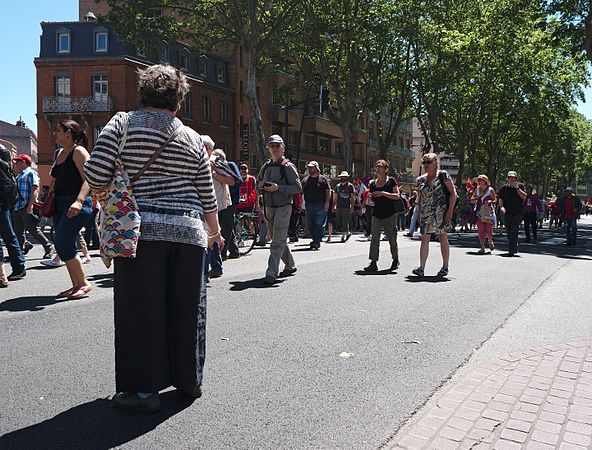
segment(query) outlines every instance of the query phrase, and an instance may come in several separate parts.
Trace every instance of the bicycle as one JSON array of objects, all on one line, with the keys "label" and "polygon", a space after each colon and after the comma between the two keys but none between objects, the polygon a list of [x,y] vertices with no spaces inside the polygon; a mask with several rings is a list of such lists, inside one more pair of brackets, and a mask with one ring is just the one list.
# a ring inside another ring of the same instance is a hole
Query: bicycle
[{"label": "bicycle", "polygon": [[258,238],[259,230],[258,217],[258,213],[254,211],[249,211],[247,212],[238,212],[235,214],[234,221],[235,235],[239,249],[240,256],[243,256],[249,253],[253,248]]}]

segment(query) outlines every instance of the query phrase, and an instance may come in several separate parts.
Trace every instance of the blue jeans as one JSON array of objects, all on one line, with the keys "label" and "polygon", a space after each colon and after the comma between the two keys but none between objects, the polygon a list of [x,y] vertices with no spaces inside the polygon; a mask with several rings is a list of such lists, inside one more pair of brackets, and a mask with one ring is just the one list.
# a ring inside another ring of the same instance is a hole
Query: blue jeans
[{"label": "blue jeans", "polygon": [[569,219],[565,219],[566,237],[568,245],[569,244],[575,244],[576,242],[577,226],[577,219],[575,218],[571,218]]},{"label": "blue jeans", "polygon": [[[5,208],[0,208],[0,235],[6,246],[8,251],[11,266],[14,273],[21,273],[25,267],[25,258],[23,254],[17,238],[12,226],[12,221],[10,211]],[[0,245],[0,258],[4,258],[2,247]]]},{"label": "blue jeans", "polygon": [[324,202],[320,202],[316,203],[306,203],[306,216],[308,229],[312,239],[312,243],[318,244],[321,242],[324,232],[324,226],[326,219],[326,213],[324,210]]},{"label": "blue jeans", "polygon": [[62,261],[68,261],[77,256],[76,237],[87,222],[92,213],[92,205],[91,196],[87,197],[79,214],[71,218],[67,218],[67,212],[72,204],[76,200],[76,196],[66,195],[55,195],[55,211],[53,216],[55,248],[59,256]]},{"label": "blue jeans", "polygon": [[222,261],[222,256],[219,245],[218,243],[215,243],[212,249],[208,247],[205,257],[204,270],[204,275],[207,277],[211,266],[211,270],[219,272],[223,272]]},{"label": "blue jeans", "polygon": [[419,207],[417,204],[414,208],[412,215],[410,224],[409,229],[409,235],[412,237],[415,231],[419,214]]}]

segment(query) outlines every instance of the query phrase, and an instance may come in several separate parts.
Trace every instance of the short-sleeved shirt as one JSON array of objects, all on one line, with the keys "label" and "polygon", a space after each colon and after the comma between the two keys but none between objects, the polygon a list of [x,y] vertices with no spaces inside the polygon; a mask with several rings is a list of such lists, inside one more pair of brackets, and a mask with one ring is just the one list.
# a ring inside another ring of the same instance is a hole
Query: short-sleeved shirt
[{"label": "short-sleeved shirt", "polygon": [[[382,219],[387,218],[395,214],[394,201],[381,195],[380,197],[373,197],[374,205],[373,216]],[[371,181],[369,187],[370,192],[382,191],[385,192],[393,193],[397,184],[395,178],[389,177],[384,185],[380,187],[378,187],[375,180]]]},{"label": "short-sleeved shirt", "polygon": [[[524,202],[518,194],[518,189],[512,188],[506,184],[500,190],[497,197],[503,200],[503,205],[507,213],[511,215],[521,215],[523,212],[523,206]],[[520,189],[524,191],[524,186],[521,182],[517,185]]]},{"label": "short-sleeved shirt", "polygon": [[40,183],[40,179],[38,174],[32,168],[28,167],[20,172],[16,178],[18,190],[19,195],[16,203],[14,209],[17,210],[25,208],[29,205],[31,195],[33,186],[39,187]]},{"label": "short-sleeved shirt", "polygon": [[327,193],[330,189],[330,185],[328,180],[322,175],[316,177],[310,176],[306,176],[302,182],[304,198],[307,204],[314,203],[325,203]]},{"label": "short-sleeved shirt", "polygon": [[337,208],[350,208],[353,206],[351,202],[351,194],[355,192],[354,187],[352,183],[347,182],[345,183],[339,183],[336,188],[337,198]]}]

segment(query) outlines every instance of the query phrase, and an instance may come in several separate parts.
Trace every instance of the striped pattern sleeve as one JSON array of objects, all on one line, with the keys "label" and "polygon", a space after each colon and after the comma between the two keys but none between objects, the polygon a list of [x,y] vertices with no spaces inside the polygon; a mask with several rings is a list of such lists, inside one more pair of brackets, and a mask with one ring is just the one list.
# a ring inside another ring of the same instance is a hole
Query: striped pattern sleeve
[{"label": "striped pattern sleeve", "polygon": [[125,118],[126,112],[120,112],[114,115],[99,135],[96,141],[89,160],[85,163],[84,172],[87,181],[90,187],[94,189],[99,189],[108,185],[113,178],[115,169],[115,162],[118,157],[120,141],[124,132]]}]

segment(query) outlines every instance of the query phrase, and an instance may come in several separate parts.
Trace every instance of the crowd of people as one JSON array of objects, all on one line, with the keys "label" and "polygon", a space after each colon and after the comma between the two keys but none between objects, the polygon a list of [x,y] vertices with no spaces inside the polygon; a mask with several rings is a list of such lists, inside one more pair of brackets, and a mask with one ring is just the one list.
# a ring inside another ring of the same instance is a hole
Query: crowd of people
[{"label": "crowd of people", "polygon": [[[250,174],[248,164],[229,161],[225,153],[216,147],[214,140],[185,126],[175,115],[189,89],[185,75],[170,66],[155,65],[138,72],[139,109],[115,114],[101,132],[89,154],[85,131],[72,119],[59,121],[53,131],[57,147],[51,172],[52,185],[40,192],[40,176],[31,168],[32,160],[28,155],[11,156],[8,150],[0,148],[0,173],[3,183],[0,231],[13,272],[7,277],[3,264],[4,256],[0,245],[0,287],[26,277],[25,257],[33,245],[25,239],[25,230],[44,248],[44,265],[52,266],[66,265],[71,285],[55,297],[76,300],[87,296],[92,289],[83,265],[91,260],[88,250],[100,246],[95,224],[102,197],[123,167],[141,216],[140,232],[134,257],[114,257],[114,298],[116,385],[112,406],[132,411],[149,412],[160,409],[159,391],[174,385],[185,396],[200,397],[205,353],[207,280],[224,276],[223,261],[241,257],[235,235],[235,214],[249,212],[259,215],[261,226],[257,245],[271,244],[263,284],[273,286],[280,278],[294,275],[298,267],[287,240],[298,239],[300,222],[304,222],[312,251],[320,251],[322,242],[332,242],[336,234],[344,245],[356,230],[362,230],[369,241],[369,263],[362,271],[377,272],[381,239],[388,241],[391,259],[388,271],[399,269],[398,232],[408,228],[408,238],[420,233],[419,264],[411,273],[424,278],[431,241],[439,241],[442,264],[437,276],[448,276],[450,255],[449,233],[478,227],[479,255],[495,249],[492,231],[503,223],[507,232],[510,256],[517,254],[519,227],[523,221],[527,240],[537,240],[542,221],[548,217],[551,227],[566,226],[566,245],[576,245],[578,214],[591,211],[568,187],[560,198],[539,198],[532,187],[521,184],[515,171],[507,173],[507,182],[496,192],[486,174],[477,176],[475,186],[469,181],[457,190],[448,172],[439,169],[436,153],[422,155],[422,172],[413,191],[405,192],[383,158],[376,161],[371,179],[350,181],[350,173],[342,171],[336,184],[321,172],[318,161],[309,161],[304,177],[284,154],[286,148],[281,136],[274,134],[266,141],[270,159],[263,163],[256,176]],[[39,208],[46,208],[52,200],[53,244],[42,232]],[[6,186],[14,182],[12,197]]]}]

